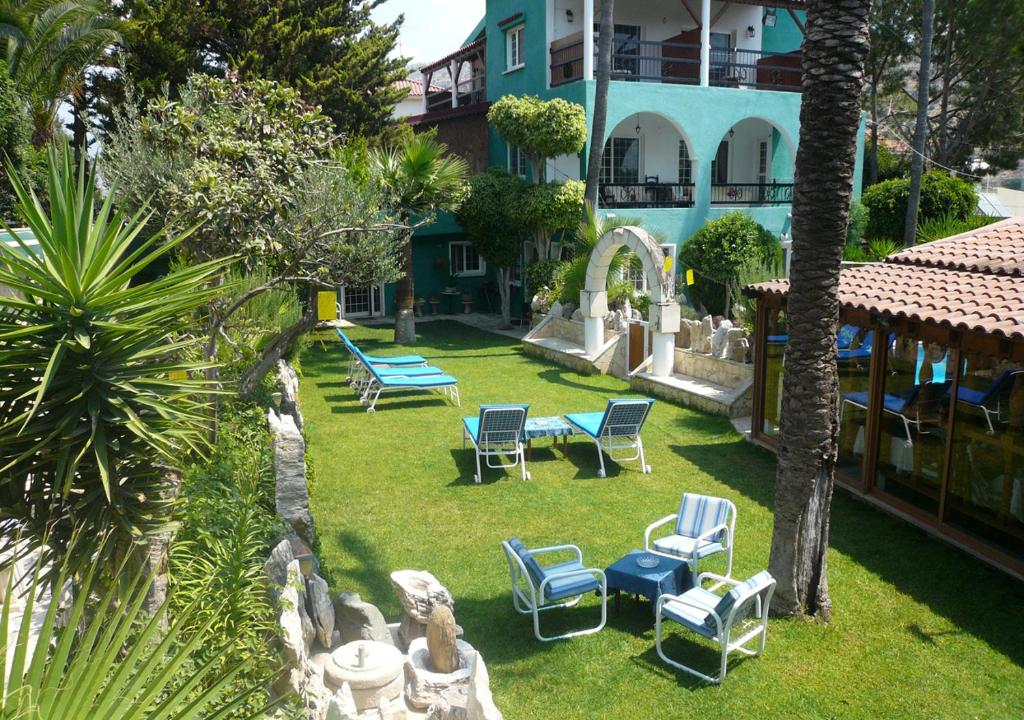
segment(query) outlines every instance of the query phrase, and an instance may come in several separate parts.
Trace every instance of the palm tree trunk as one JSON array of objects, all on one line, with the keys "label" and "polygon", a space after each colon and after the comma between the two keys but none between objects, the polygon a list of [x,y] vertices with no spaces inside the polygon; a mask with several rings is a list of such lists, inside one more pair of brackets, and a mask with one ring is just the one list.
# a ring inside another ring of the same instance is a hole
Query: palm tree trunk
[{"label": "palm tree trunk", "polygon": [[[402,344],[415,344],[416,338],[414,303],[414,297],[412,233],[407,233],[402,252],[402,266],[403,276],[396,284],[396,309],[394,342]],[[408,224],[408,213],[402,212],[402,224]]]},{"label": "palm tree trunk", "polygon": [[808,7],[803,54],[803,88],[800,138],[796,161],[792,227],[793,249],[787,310],[789,341],[786,353],[770,567],[778,583],[772,608],[775,614],[815,614],[827,619],[831,609],[827,579],[827,554],[830,512],[838,434],[838,381],[835,346],[838,317],[838,282],[853,186],[857,134],[865,61],[869,47],[867,19],[871,0],[812,0]]},{"label": "palm tree trunk", "polygon": [[593,121],[590,139],[585,190],[585,201],[595,210],[598,206],[600,170],[607,124],[608,98],[611,72],[611,59],[614,29],[613,19],[614,11],[614,0],[601,0],[601,18]]},{"label": "palm tree trunk", "polygon": [[916,127],[913,142],[913,154],[911,166],[911,178],[904,232],[904,244],[909,246],[915,243],[923,172],[924,172],[924,157],[927,135],[927,121],[929,101],[929,86],[931,51],[933,32],[934,0],[923,0],[922,7],[921,48],[918,82]]}]

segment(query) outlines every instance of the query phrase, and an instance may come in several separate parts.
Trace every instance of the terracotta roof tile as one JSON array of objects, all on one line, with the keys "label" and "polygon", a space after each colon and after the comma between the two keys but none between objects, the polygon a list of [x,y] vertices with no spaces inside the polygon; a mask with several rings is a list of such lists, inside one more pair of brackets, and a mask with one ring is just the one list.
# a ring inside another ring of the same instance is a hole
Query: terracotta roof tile
[{"label": "terracotta roof tile", "polygon": [[932,266],[1018,276],[1024,275],[1024,218],[1012,218],[969,232],[906,249],[887,258],[886,262]]}]

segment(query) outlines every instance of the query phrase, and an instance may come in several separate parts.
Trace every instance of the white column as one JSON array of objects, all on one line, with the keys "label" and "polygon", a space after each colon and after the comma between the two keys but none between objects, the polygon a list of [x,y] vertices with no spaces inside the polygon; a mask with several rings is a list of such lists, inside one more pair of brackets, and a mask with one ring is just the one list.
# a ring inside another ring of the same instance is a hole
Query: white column
[{"label": "white column", "polygon": [[592,358],[597,355],[604,343],[604,323],[603,318],[597,317],[584,317],[584,326],[585,338],[584,347],[586,354]]},{"label": "white column", "polygon": [[451,93],[451,104],[452,108],[458,108],[458,78],[457,76],[460,63],[457,59],[450,62],[450,76],[452,84]]},{"label": "white column", "polygon": [[670,377],[674,372],[675,349],[675,335],[671,333],[665,333],[653,332],[652,337],[652,359],[651,374],[656,377]]},{"label": "white column", "polygon": [[711,7],[710,0],[701,0],[701,39],[700,62],[700,85],[704,87],[709,86],[710,76],[710,53]]},{"label": "white column", "polygon": [[595,53],[594,42],[594,0],[584,0],[583,25],[583,80],[594,80],[594,57]]}]

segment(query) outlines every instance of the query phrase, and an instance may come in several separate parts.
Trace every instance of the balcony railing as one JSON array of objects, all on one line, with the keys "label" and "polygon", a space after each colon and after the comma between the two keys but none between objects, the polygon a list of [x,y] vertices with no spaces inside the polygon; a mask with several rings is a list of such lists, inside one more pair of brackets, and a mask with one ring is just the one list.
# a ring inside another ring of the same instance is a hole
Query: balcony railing
[{"label": "balcony railing", "polygon": [[[700,44],[683,42],[631,41],[628,47],[615,49],[612,56],[612,80],[654,82],[678,84],[700,84]],[[800,52],[776,53],[739,49],[731,50],[711,49],[709,70],[710,84],[715,86],[755,88],[798,92],[802,89]],[[551,86],[556,86],[583,79],[583,45],[582,32],[553,42],[550,49]]]},{"label": "balcony railing", "polygon": [[[462,107],[482,102],[486,99],[485,79],[483,75],[458,83],[457,101],[454,107]],[[430,92],[426,95],[426,106],[428,112],[449,109],[453,108],[451,88]]]},{"label": "balcony railing", "polygon": [[711,187],[711,205],[762,206],[792,203],[792,183],[713,183]]},{"label": "balcony railing", "polygon": [[601,206],[605,208],[683,208],[692,207],[694,203],[694,185],[690,183],[602,183],[600,187]]}]

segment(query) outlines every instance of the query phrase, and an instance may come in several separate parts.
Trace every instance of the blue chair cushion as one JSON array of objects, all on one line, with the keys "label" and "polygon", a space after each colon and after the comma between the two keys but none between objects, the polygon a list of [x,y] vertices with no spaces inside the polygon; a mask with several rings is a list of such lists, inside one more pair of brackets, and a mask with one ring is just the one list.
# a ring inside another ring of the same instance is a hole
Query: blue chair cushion
[{"label": "blue chair cushion", "polygon": [[598,437],[601,424],[605,416],[605,412],[592,412],[588,413],[579,413],[567,414],[565,417],[570,423],[578,427],[584,432],[594,438]]},{"label": "blue chair cushion", "polygon": [[[679,535],[672,535],[654,540],[654,548],[659,552],[677,556],[689,558],[692,554],[696,539]],[[703,542],[697,553],[698,558],[703,558],[724,550],[723,545],[718,542]]]},{"label": "blue chair cushion", "polygon": [[369,362],[376,365],[414,365],[426,363],[426,359],[419,355],[385,356],[367,355],[363,354],[363,357]]},{"label": "blue chair cushion", "polygon": [[377,375],[383,378],[392,377],[390,378],[401,377],[418,377],[442,375],[444,371],[436,367],[424,366],[415,366],[417,367],[399,368],[376,368]]},{"label": "blue chair cushion", "polygon": [[[675,621],[695,632],[707,638],[713,638],[717,630],[709,614],[721,598],[713,593],[702,588],[696,587],[686,591],[683,596],[689,601],[685,604],[675,600],[669,600],[662,605],[662,615]],[[699,608],[687,603],[700,606]]]},{"label": "blue chair cushion", "polygon": [[[729,613],[741,598],[755,588],[769,584],[774,580],[769,571],[765,570],[758,573],[731,589],[719,600],[714,609],[724,624]],[[709,628],[714,628],[714,621],[709,616],[705,621]],[[749,613],[749,606],[743,614]]]},{"label": "blue chair cushion", "polygon": [[378,379],[384,387],[398,387],[421,388],[438,387],[456,385],[458,381],[454,377],[444,374],[421,377],[378,377]]},{"label": "blue chair cushion", "polygon": [[[599,580],[592,575],[579,575],[566,578],[554,578],[545,589],[545,599],[549,601],[556,601],[580,595],[589,592],[599,590],[601,586]],[[546,578],[561,572],[577,571],[585,569],[583,565],[574,560],[542,568]]]},{"label": "blue chair cushion", "polygon": [[837,336],[837,346],[839,350],[844,350],[849,349],[859,330],[858,326],[849,324],[845,324],[839,329]]},{"label": "blue chair cushion", "polygon": [[960,386],[958,389],[958,399],[963,402],[973,405],[982,406],[986,402],[989,391],[989,389],[982,391]]},{"label": "blue chair cushion", "polygon": [[[675,534],[689,538],[695,538],[719,525],[726,524],[730,510],[730,503],[722,498],[688,493],[684,493],[680,506],[675,527]],[[724,538],[724,531],[709,539],[715,542],[722,542]]]},{"label": "blue chair cushion", "polygon": [[[912,403],[917,393],[917,386],[909,390],[902,393],[885,393],[883,405],[886,411],[895,414],[902,414],[905,409]],[[868,392],[857,392],[844,393],[844,397],[854,404],[867,408],[868,403]]]},{"label": "blue chair cushion", "polygon": [[473,440],[476,444],[479,440],[479,431],[480,419],[477,415],[476,417],[466,417],[462,419],[467,433]]},{"label": "blue chair cushion", "polygon": [[514,552],[519,556],[526,568],[535,587],[539,587],[544,577],[544,571],[543,569],[518,537],[513,536],[507,542]]}]

